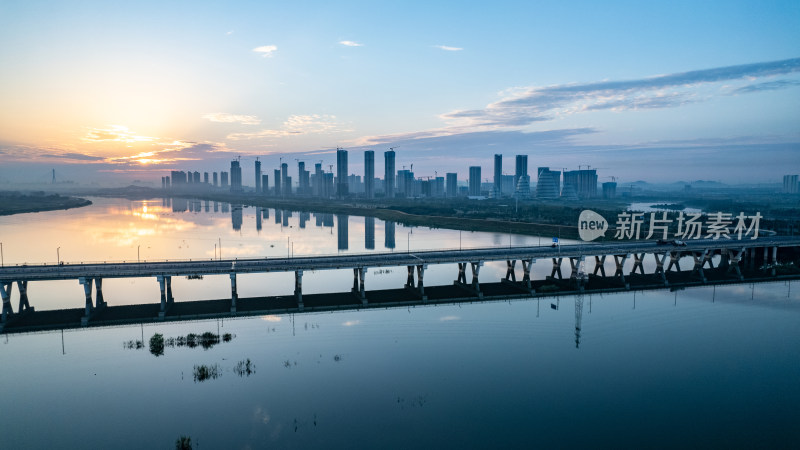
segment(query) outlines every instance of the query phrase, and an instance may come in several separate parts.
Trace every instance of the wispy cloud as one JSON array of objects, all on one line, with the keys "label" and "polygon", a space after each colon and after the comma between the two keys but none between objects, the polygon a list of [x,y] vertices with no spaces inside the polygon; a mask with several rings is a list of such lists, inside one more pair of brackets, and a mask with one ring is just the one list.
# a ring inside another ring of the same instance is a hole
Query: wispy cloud
[{"label": "wispy cloud", "polygon": [[106,158],[86,154],[69,152],[71,153],[51,154],[43,154],[39,156],[49,158],[63,159],[64,160],[79,161],[83,162],[88,161],[102,161]]},{"label": "wispy cloud", "polygon": [[155,140],[157,138],[138,135],[131,131],[128,127],[120,125],[112,125],[108,128],[90,128],[82,140],[88,142],[118,142],[125,143],[148,142]]},{"label": "wispy cloud", "polygon": [[462,51],[463,49],[464,48],[450,46],[444,45],[435,45],[432,47],[437,48],[445,51],[449,51],[453,52],[458,51]]},{"label": "wispy cloud", "polygon": [[285,137],[290,136],[339,132],[348,131],[341,126],[337,121],[335,116],[329,115],[315,115],[292,115],[277,129],[265,129],[260,131],[249,133],[234,133],[227,136],[228,139],[235,140],[245,140],[263,138]]},{"label": "wispy cloud", "polygon": [[262,57],[272,57],[277,50],[277,46],[275,45],[267,45],[263,46],[260,46],[253,49],[253,51],[262,55]]},{"label": "wispy cloud", "polygon": [[361,47],[364,45],[362,44],[354,41],[346,40],[341,40],[343,41],[339,41],[339,44],[350,47]]},{"label": "wispy cloud", "polygon": [[[704,101],[717,95],[728,95],[727,88],[718,84],[724,82],[751,82],[760,78],[800,73],[800,58],[786,60],[724,67],[664,75],[632,80],[595,82],[591,83],[558,85],[517,89],[512,95],[481,109],[454,111],[440,116],[452,125],[479,127],[486,129],[502,127],[521,127],[535,123],[582,112],[600,110],[625,110],[667,108]],[[785,88],[797,85],[795,80],[778,80],[744,87],[732,92],[743,93]],[[708,92],[716,86],[718,92]]]},{"label": "wispy cloud", "polygon": [[226,35],[231,35],[235,32],[232,30],[228,31],[227,30]]},{"label": "wispy cloud", "polygon": [[756,83],[741,87],[734,90],[733,94],[753,93],[755,92],[768,91],[782,89],[794,86],[800,86],[800,81],[796,80],[776,80],[766,82]]},{"label": "wispy cloud", "polygon": [[238,115],[226,113],[209,113],[202,116],[203,119],[206,119],[212,122],[227,123],[238,123],[248,125],[257,125],[261,123],[261,121],[257,116],[243,115]]}]

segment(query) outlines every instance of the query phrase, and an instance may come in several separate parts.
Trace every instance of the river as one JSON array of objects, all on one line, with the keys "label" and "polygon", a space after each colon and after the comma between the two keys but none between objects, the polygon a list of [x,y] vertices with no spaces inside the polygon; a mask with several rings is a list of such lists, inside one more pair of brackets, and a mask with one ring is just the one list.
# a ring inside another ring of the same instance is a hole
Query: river
[{"label": "river", "polygon": [[[225,319],[0,336],[0,409],[5,413],[0,425],[4,448],[172,448],[177,438],[188,435],[197,448],[233,448],[588,447],[791,447],[800,436],[796,426],[800,371],[800,285],[777,283],[699,288],[488,303]],[[360,217],[293,213],[202,202],[135,201],[97,198],[88,208],[0,217],[3,264],[207,258],[302,255],[519,245],[550,245],[551,238],[408,227]],[[30,283],[29,300],[37,310],[82,307],[82,286],[71,281]],[[102,287],[109,305],[158,301],[158,283],[151,279],[108,279]],[[239,296],[289,294],[294,287],[291,273],[239,276]],[[230,293],[226,276],[200,280],[174,279],[175,300],[223,298]],[[349,290],[353,275],[347,271],[319,271],[304,278],[304,293]],[[370,289],[401,287],[406,275],[404,268],[367,274]],[[182,345],[172,339],[205,332],[231,336],[207,348]],[[426,271],[426,284],[452,284],[454,268],[439,265]],[[159,333],[169,342],[158,357],[149,351],[148,342]],[[480,275],[489,279],[504,275],[505,265],[489,264]]]}]

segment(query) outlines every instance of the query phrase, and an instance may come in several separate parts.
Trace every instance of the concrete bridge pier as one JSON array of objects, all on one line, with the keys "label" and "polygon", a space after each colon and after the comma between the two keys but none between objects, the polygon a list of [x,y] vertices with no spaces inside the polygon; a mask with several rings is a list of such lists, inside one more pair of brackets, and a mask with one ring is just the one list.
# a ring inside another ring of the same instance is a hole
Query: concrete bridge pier
[{"label": "concrete bridge pier", "polygon": [[772,246],[772,266],[771,275],[774,276],[776,275],[776,265],[778,261],[777,258],[778,247],[774,246],[773,248]]},{"label": "concrete bridge pier", "polygon": [[[522,283],[518,283],[516,279],[515,268],[516,260],[507,260],[507,271],[505,277],[500,280],[502,283],[513,287],[524,292],[531,292],[530,286],[530,282],[529,269],[527,269],[527,283],[524,277]],[[523,269],[525,270],[526,261],[522,260]]]},{"label": "concrete bridge pier", "polygon": [[[424,264],[422,265],[411,265],[407,266],[408,274],[407,281],[405,285],[405,289],[413,293],[422,300],[427,300],[427,297],[424,292],[424,271],[428,266]],[[415,271],[416,272],[416,284],[414,278]]]},{"label": "concrete bridge pier", "polygon": [[28,312],[29,311],[33,313],[34,309],[30,307],[28,299],[27,291],[27,287],[28,281],[17,281],[18,288],[20,292],[19,304],[18,313]]},{"label": "concrete bridge pier", "polygon": [[732,249],[727,250],[727,254],[723,266],[721,263],[720,267],[726,267],[726,275],[730,274],[735,271],[734,277],[741,281],[744,279],[743,275],[740,269],[740,263],[743,257],[746,253],[746,249],[743,248],[739,251]]},{"label": "concrete bridge pier", "polygon": [[629,285],[625,279],[624,270],[624,265],[629,255],[627,254],[616,254],[618,255],[613,255],[615,263],[615,271],[614,278],[617,278],[626,289],[629,289]]},{"label": "concrete bridge pier", "polygon": [[515,271],[516,260],[507,260],[507,270],[505,278],[506,281],[509,281],[516,282],[516,278]]},{"label": "concrete bridge pier", "polygon": [[601,275],[603,277],[607,276],[606,275],[604,265],[605,263],[606,255],[601,255],[603,256],[594,256],[595,260],[595,265],[593,273],[593,275],[597,276],[599,271]]},{"label": "concrete bridge pier", "polygon": [[523,283],[528,290],[532,293],[534,292],[534,288],[532,284],[531,273],[532,268],[535,262],[535,259],[529,259],[527,260],[522,260],[523,270]]},{"label": "concrete bridge pier", "polygon": [[[102,288],[102,278],[94,278],[95,288],[96,293],[95,294],[95,307],[100,308],[105,307],[107,304],[104,299]],[[27,302],[27,295],[26,300]]]},{"label": "concrete bridge pier", "polygon": [[93,308],[92,293],[92,289],[93,283],[91,278],[79,277],[79,284],[83,285],[85,297],[85,318],[87,318],[91,315]]},{"label": "concrete bridge pier", "polygon": [[298,309],[303,312],[304,306],[302,296],[302,284],[303,270],[295,270],[295,286],[294,295],[298,305]]},{"label": "concrete bridge pier", "polygon": [[417,279],[417,284],[418,294],[423,301],[427,300],[427,296],[425,295],[424,288],[424,272],[427,268],[427,264],[416,265]]},{"label": "concrete bridge pier", "polygon": [[645,258],[646,253],[636,254],[638,253],[633,253],[634,263],[630,275],[634,274],[638,271],[643,275],[645,274],[643,266],[644,256]]},{"label": "concrete bridge pier", "polygon": [[10,299],[13,287],[13,282],[2,282],[0,285],[0,293],[2,296],[3,307],[2,310],[2,323],[5,324],[10,318],[13,314],[13,310],[11,304],[11,299]]},{"label": "concrete bridge pier", "polygon": [[480,269],[484,263],[483,261],[479,261],[475,262],[470,262],[471,267],[472,271],[472,280],[471,282],[472,286],[472,290],[477,294],[479,298],[483,298],[483,294],[480,290],[479,279],[479,275]]},{"label": "concrete bridge pier", "polygon": [[713,270],[713,265],[711,262],[711,257],[710,253],[708,249],[705,249],[701,252],[691,252],[694,260],[694,265],[691,276],[697,275],[703,284],[707,283],[707,279],[704,272],[704,266],[708,263]]},{"label": "concrete bridge pier", "polygon": [[164,319],[167,309],[168,303],[172,303],[169,299],[171,298],[171,276],[158,275],[157,280],[159,284],[160,290],[160,302],[159,319]]},{"label": "concrete bridge pier", "polygon": [[231,313],[236,313],[238,295],[236,279],[236,272],[229,274],[231,282],[231,307],[230,309]]},{"label": "concrete bridge pier", "polygon": [[469,263],[471,267],[472,277],[471,283],[467,285],[465,272],[467,263],[458,263],[459,271],[458,279],[454,283],[455,286],[459,287],[473,295],[477,296],[479,298],[483,298],[483,293],[480,291],[479,278],[480,267],[483,265],[484,261],[478,261]]},{"label": "concrete bridge pier", "polygon": [[[85,297],[85,314],[81,319],[81,326],[87,326],[88,322],[97,309],[103,308],[106,304],[103,298],[102,289],[102,278],[79,277],[79,283],[83,285]],[[93,303],[92,295],[93,285],[97,288],[97,292]]]},{"label": "concrete bridge pier", "polygon": [[681,272],[680,263],[681,252],[669,252],[670,260],[670,262],[666,270],[668,273],[674,266],[676,270],[676,271]]},{"label": "concrete bridge pier", "polygon": [[459,270],[457,279],[455,282],[456,284],[461,283],[465,285],[466,285],[466,277],[465,272],[467,263],[457,263],[458,265]]},{"label": "concrete bridge pier", "polygon": [[654,253],[655,260],[656,264],[656,268],[654,274],[661,277],[662,283],[663,281],[664,286],[669,286],[669,282],[668,282],[664,268],[664,264],[669,253],[664,253],[662,257],[658,253]]},{"label": "concrete bridge pier", "polygon": [[361,301],[363,305],[367,305],[367,301],[365,293],[365,273],[368,269],[365,267],[360,267],[358,268],[353,268],[354,278],[352,291],[356,296]]},{"label": "concrete bridge pier", "polygon": [[563,258],[560,257],[556,258],[552,258],[553,266],[550,278],[555,278],[556,274],[558,275],[558,279],[563,279],[561,270],[561,266]]},{"label": "concrete bridge pier", "polygon": [[409,265],[408,267],[407,265],[407,283],[403,286],[407,289],[411,288],[412,289],[416,288],[414,278],[414,267],[413,265]]},{"label": "concrete bridge pier", "polygon": [[581,256],[577,257],[569,257],[571,270],[570,279],[574,280],[577,278],[579,273],[581,264],[585,263],[585,256]]}]

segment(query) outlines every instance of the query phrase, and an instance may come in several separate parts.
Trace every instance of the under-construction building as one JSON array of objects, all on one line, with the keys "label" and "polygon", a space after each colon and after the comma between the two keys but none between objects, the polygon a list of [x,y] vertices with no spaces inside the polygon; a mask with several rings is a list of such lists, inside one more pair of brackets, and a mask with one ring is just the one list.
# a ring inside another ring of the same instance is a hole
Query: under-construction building
[{"label": "under-construction building", "polygon": [[565,189],[570,185],[580,199],[597,197],[597,188],[598,182],[597,171],[592,169],[585,169],[581,170],[565,171],[563,174],[564,185]]}]

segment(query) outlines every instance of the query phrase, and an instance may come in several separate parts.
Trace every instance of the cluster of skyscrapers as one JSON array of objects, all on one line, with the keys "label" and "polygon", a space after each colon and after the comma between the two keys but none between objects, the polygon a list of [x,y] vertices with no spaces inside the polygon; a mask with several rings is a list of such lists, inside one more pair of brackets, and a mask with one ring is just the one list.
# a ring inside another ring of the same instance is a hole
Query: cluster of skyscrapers
[{"label": "cluster of skyscrapers", "polygon": [[[199,172],[172,171],[170,176],[162,177],[162,187],[176,189],[196,188],[200,187],[226,189],[233,193],[251,192],[261,195],[333,198],[361,197],[369,199],[379,196],[387,198],[444,197],[498,198],[502,197],[575,200],[598,197],[598,178],[596,169],[553,171],[546,167],[538,167],[535,186],[531,181],[528,171],[528,155],[516,155],[514,175],[503,174],[503,154],[494,154],[493,180],[483,182],[481,176],[481,166],[469,166],[466,186],[459,186],[458,173],[446,173],[444,177],[414,177],[413,164],[396,171],[396,152],[392,149],[384,152],[384,178],[375,178],[375,155],[373,150],[364,151],[364,177],[348,173],[349,155],[347,150],[339,148],[336,152],[336,169],[331,165],[326,173],[321,162],[315,163],[313,172],[306,170],[305,161],[297,161],[297,182],[293,182],[287,163],[282,162],[274,171],[271,185],[268,174],[263,173],[261,161],[257,159],[254,164],[255,188],[246,188],[242,183],[242,170],[239,159],[231,161],[230,172],[203,173],[202,182]],[[602,183],[602,196],[606,198],[616,197],[616,182]]]}]

